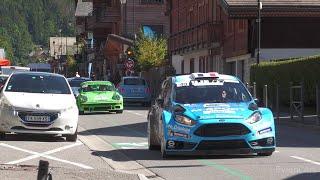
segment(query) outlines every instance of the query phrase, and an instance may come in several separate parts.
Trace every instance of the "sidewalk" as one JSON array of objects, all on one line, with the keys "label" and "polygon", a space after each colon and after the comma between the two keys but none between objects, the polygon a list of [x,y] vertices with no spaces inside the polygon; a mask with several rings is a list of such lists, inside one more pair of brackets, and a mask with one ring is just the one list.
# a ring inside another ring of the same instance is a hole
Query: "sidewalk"
[{"label": "sidewalk", "polygon": [[[50,168],[50,171],[52,175],[52,179],[55,180],[66,179],[64,180],[73,179],[81,179],[81,180],[85,179],[100,180],[139,180],[139,176],[135,174],[131,174],[123,173],[111,170],[98,170],[100,169],[94,170],[80,170],[61,168]],[[1,179],[6,180],[19,180],[23,179],[28,180],[36,180],[38,171],[36,166],[26,166],[4,165],[0,165],[0,175]]]}]

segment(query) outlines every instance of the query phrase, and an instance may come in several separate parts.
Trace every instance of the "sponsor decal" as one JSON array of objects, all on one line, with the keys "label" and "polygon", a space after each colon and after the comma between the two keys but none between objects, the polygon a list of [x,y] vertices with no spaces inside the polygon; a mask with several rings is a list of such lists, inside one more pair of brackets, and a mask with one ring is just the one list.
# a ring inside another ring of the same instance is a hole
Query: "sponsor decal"
[{"label": "sponsor decal", "polygon": [[191,129],[189,128],[177,125],[172,126],[170,123],[168,126],[167,124],[167,128],[172,129],[174,131],[178,131],[188,134],[190,133]]}]

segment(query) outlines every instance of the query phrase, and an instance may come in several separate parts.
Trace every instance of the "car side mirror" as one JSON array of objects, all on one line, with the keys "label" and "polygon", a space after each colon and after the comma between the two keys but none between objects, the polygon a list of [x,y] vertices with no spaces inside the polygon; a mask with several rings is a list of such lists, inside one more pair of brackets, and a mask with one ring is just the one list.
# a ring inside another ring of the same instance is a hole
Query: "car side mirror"
[{"label": "car side mirror", "polygon": [[160,98],[157,98],[156,100],[157,104],[161,106],[162,108],[164,104],[164,100]]}]

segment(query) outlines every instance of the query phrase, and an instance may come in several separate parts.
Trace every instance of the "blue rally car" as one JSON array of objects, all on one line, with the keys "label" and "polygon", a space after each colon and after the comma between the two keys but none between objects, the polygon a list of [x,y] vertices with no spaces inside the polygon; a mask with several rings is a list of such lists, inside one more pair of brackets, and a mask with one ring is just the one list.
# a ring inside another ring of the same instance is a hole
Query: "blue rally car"
[{"label": "blue rally car", "polygon": [[162,85],[162,91],[155,103],[151,108],[148,115],[148,144],[150,151],[159,147],[164,158],[170,155],[191,155],[195,154],[199,155],[218,154],[251,154],[256,153],[260,156],[270,156],[275,150],[275,128],[273,114],[268,108],[259,108],[249,92],[240,80],[235,77],[211,72],[213,73],[194,73],[190,75],[184,75],[172,77],[165,80]]}]

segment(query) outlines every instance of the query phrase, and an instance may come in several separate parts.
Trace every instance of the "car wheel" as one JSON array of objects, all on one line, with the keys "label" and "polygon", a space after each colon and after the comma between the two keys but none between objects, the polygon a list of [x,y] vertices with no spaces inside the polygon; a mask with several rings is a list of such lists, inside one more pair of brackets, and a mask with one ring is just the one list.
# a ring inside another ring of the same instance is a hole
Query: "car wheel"
[{"label": "car wheel", "polygon": [[116,114],[122,114],[123,112],[123,110],[118,110],[117,109]]},{"label": "car wheel", "polygon": [[148,124],[148,149],[151,150],[158,150],[160,147],[156,140],[156,138],[154,128],[151,127],[151,123],[149,119]]},{"label": "car wheel", "polygon": [[77,129],[76,132],[73,134],[64,136],[66,137],[66,141],[71,142],[75,142],[77,139]]},{"label": "car wheel", "polygon": [[0,139],[2,140],[6,138],[6,136],[5,132],[0,132]]},{"label": "car wheel", "polygon": [[262,153],[258,153],[258,156],[270,156],[274,153],[272,152],[266,152]]}]

